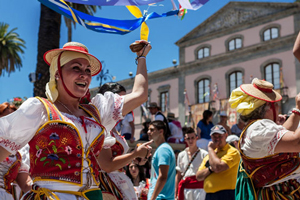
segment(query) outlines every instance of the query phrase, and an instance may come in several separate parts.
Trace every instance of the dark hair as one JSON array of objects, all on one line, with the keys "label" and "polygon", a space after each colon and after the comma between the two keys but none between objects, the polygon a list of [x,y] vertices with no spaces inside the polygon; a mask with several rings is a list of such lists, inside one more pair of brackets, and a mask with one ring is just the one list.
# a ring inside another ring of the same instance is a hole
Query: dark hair
[{"label": "dark hair", "polygon": [[203,113],[203,119],[201,121],[206,125],[208,125],[207,120],[213,115],[212,111],[208,110],[205,110]]},{"label": "dark hair", "polygon": [[186,127],[186,129],[184,135],[192,133],[195,133],[196,134],[195,130],[191,127]]},{"label": "dark hair", "polygon": [[9,108],[15,111],[17,110],[17,107],[14,105],[9,104],[8,102],[3,102],[5,103],[0,104],[0,114],[1,116],[3,112],[8,108]]},{"label": "dark hair", "polygon": [[157,120],[150,122],[150,125],[153,125],[156,129],[161,130],[161,129],[163,130],[163,134],[165,138],[166,142],[167,140],[167,136],[168,138],[167,134],[167,130],[166,132],[167,128],[166,125],[163,121]]},{"label": "dark hair", "polygon": [[103,84],[99,89],[98,93],[105,95],[103,94],[108,91],[115,93],[117,93],[117,94],[123,91],[126,92],[126,90],[121,84],[114,82],[110,82]]},{"label": "dark hair", "polygon": [[140,179],[140,181],[146,181],[145,173],[144,171],[144,167],[140,166],[141,165],[136,164],[133,162],[131,162],[131,163],[127,165],[126,170],[126,175],[129,177],[133,184],[134,184],[134,181],[132,175],[130,174],[129,167],[131,164],[135,164],[139,170],[139,174],[138,175]]},{"label": "dark hair", "polygon": [[257,108],[249,114],[247,115],[240,115],[240,119],[241,117],[242,121],[247,122],[251,120],[262,119],[263,119],[267,109],[269,108],[267,106],[271,105],[268,103],[266,103],[261,106]]}]

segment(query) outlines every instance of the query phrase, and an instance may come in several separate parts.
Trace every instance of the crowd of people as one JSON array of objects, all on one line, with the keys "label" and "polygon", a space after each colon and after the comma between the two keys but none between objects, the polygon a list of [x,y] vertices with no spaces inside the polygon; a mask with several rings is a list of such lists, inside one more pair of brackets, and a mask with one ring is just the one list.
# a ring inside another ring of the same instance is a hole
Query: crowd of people
[{"label": "crowd of people", "polygon": [[[278,103],[283,97],[273,89],[273,84],[254,78],[251,84],[244,84],[233,90],[228,103],[240,114],[237,123],[230,128],[227,123],[228,118],[225,110],[219,113],[219,121],[215,126],[212,121],[214,113],[208,109],[204,111],[201,119],[195,128],[182,126],[173,113],[169,113],[165,116],[156,102],[150,102],[148,108],[154,119],[145,119],[138,143],[131,151],[127,142],[133,143],[135,132],[133,110],[147,100],[148,84],[146,58],[152,47],[147,41],[136,41],[131,47],[135,46],[137,70],[132,92],[127,94],[125,88],[117,83],[107,83],[102,86],[96,96],[89,100],[89,87],[92,77],[100,72],[102,67],[101,63],[96,57],[89,53],[87,47],[78,42],[68,42],[61,48],[48,51],[44,56],[45,62],[50,65],[50,79],[46,86],[46,98],[34,97],[27,99],[19,108],[6,102],[0,105],[0,200],[38,200],[100,200],[104,199],[127,200],[154,200],[173,199],[184,200],[197,199],[201,200],[268,199],[300,199],[300,162],[299,153],[300,129],[298,129],[300,117],[300,93],[295,98],[295,106],[288,115],[279,115]],[[295,41],[294,52],[296,58],[300,60],[300,34]],[[172,143],[182,144],[185,148],[180,151],[171,148]],[[156,151],[151,151],[154,145]]]}]

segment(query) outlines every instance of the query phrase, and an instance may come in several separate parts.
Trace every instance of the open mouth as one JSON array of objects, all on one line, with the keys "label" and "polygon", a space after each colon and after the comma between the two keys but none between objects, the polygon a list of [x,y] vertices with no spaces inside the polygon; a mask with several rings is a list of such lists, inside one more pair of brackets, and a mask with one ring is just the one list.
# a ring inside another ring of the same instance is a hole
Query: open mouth
[{"label": "open mouth", "polygon": [[84,87],[88,84],[85,82],[75,82],[75,84],[81,87]]}]

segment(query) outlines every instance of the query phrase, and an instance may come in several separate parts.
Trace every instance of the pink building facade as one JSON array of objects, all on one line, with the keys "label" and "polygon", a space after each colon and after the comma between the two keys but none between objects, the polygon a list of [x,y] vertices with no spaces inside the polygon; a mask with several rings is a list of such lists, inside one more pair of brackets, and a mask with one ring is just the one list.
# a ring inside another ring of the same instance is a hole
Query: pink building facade
[{"label": "pink building facade", "polygon": [[[175,43],[179,48],[179,65],[166,68],[149,74],[149,96],[148,101],[155,102],[161,105],[163,113],[172,112],[182,124],[195,125],[202,117],[203,110],[208,108],[214,111],[216,118],[220,111],[226,111],[229,116],[229,125],[234,124],[238,116],[228,103],[231,91],[243,83],[250,83],[252,78],[265,79],[273,83],[275,88],[285,97],[281,103],[281,113],[287,113],[290,108],[294,107],[295,102],[294,98],[300,90],[300,65],[293,55],[292,51],[295,40],[300,29],[300,3],[273,3],[251,2],[230,2],[196,28],[180,39]],[[143,121],[141,108],[134,110],[135,116],[135,124],[140,125]],[[131,78],[119,82],[130,91],[133,82]]]}]

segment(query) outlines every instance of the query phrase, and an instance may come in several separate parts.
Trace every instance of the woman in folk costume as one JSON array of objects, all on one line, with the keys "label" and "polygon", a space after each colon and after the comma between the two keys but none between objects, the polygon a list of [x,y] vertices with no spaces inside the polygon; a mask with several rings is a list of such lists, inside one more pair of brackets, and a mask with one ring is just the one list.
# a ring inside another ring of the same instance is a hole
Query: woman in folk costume
[{"label": "woman in folk costume", "polygon": [[[28,144],[15,154],[12,154],[5,158],[0,164],[0,200],[15,200],[20,199],[21,192],[20,189],[24,192],[28,192],[31,188],[31,179],[29,175],[29,171],[28,154]],[[7,102],[0,104],[0,118],[12,113],[18,109],[13,105],[11,105]]]},{"label": "woman in folk costume", "polygon": [[273,90],[273,84],[266,81],[255,78],[251,84],[244,84],[232,91],[229,101],[232,108],[236,108],[241,115],[241,119],[247,123],[240,137],[239,145],[239,149],[242,159],[238,173],[238,177],[236,189],[236,199],[300,199],[300,184],[297,180],[300,175],[300,161],[299,156],[300,148],[299,144],[300,138],[300,129],[297,129],[300,118],[300,93],[295,98],[296,106],[293,110],[293,114],[287,120],[283,125],[277,125],[278,115],[278,103],[282,98],[280,94]]},{"label": "woman in folk costume", "polygon": [[[99,175],[101,181],[100,185],[101,191],[107,195],[106,193],[111,194],[118,200],[137,200],[138,198],[135,192],[134,187],[130,179],[127,177],[122,168],[114,171],[111,170],[106,172],[102,170]],[[129,149],[126,139],[118,133],[114,127],[110,132],[111,136],[115,138],[116,142],[111,148],[111,150],[113,157],[118,157],[122,155],[126,155]],[[105,95],[105,93],[111,93],[109,92],[115,93],[121,96],[126,95],[126,89],[121,85],[117,83],[111,82],[110,83],[106,83],[100,87],[99,92],[100,94]],[[132,162],[129,160],[123,167]]]},{"label": "woman in folk costume", "polygon": [[[57,200],[102,199],[102,195],[99,186],[99,169],[108,170],[115,170],[127,164],[126,159],[112,158],[110,147],[115,143],[115,139],[108,133],[124,115],[147,100],[147,73],[145,57],[152,47],[147,42],[141,41],[147,44],[143,51],[137,52],[137,73],[132,93],[124,96],[108,93],[104,95],[98,94],[92,99],[90,104],[79,105],[79,100],[87,93],[92,77],[101,71],[101,63],[97,58],[88,53],[88,49],[82,44],[75,42],[66,43],[62,49],[56,49],[46,52],[44,56],[45,61],[50,65],[50,80],[46,87],[46,94],[48,99],[38,98],[30,98],[24,102],[18,110],[11,114],[0,119],[0,159],[4,159],[11,153],[15,154],[17,150],[29,143],[30,147],[30,171],[33,182],[32,190],[24,195],[22,199],[53,199]],[[144,144],[136,148],[134,152],[126,157],[129,161],[135,157],[145,157],[151,147]]]}]

